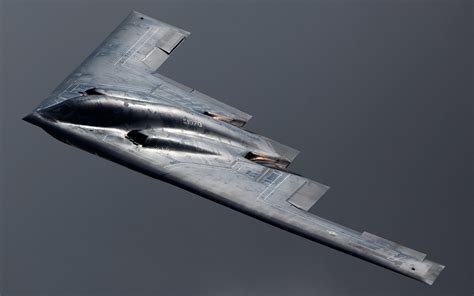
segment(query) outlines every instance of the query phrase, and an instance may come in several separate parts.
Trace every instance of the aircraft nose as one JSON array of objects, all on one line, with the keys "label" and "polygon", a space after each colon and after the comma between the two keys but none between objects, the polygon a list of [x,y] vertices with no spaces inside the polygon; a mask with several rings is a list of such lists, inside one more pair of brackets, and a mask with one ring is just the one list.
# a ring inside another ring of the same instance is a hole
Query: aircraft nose
[{"label": "aircraft nose", "polygon": [[40,126],[40,125],[43,120],[41,116],[41,115],[38,114],[38,112],[32,112],[24,117],[23,120],[30,123],[34,125]]}]

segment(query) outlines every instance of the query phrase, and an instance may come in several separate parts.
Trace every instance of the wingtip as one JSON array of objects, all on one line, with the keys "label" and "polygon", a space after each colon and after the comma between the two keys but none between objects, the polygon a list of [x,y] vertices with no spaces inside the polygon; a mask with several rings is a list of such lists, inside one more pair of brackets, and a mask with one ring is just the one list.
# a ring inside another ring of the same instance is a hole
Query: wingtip
[{"label": "wingtip", "polygon": [[426,274],[426,275],[423,280],[423,282],[429,285],[433,285],[436,280],[442,271],[444,270],[445,266],[437,263],[433,263],[431,267]]},{"label": "wingtip", "polygon": [[144,14],[136,10],[132,10],[130,14],[135,15],[142,15]]},{"label": "wingtip", "polygon": [[139,17],[143,19],[143,18],[147,18],[152,19],[152,18],[138,11],[134,10],[132,10],[129,15],[130,16],[135,17]]}]

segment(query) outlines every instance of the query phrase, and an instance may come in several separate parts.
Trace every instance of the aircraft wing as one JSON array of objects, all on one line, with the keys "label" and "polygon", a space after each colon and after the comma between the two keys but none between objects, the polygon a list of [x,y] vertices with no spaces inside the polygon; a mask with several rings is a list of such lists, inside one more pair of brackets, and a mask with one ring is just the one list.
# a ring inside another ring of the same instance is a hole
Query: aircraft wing
[{"label": "aircraft wing", "polygon": [[165,171],[162,177],[169,182],[264,221],[292,232],[351,254],[414,278],[431,285],[444,268],[441,264],[426,259],[426,254],[380,237],[365,231],[361,233],[317,216],[309,212],[310,208],[322,197],[329,187],[312,180],[284,171],[259,165],[241,157],[236,157],[233,161],[219,160],[211,156],[207,159],[192,159],[173,161],[164,167]]},{"label": "aircraft wing", "polygon": [[191,33],[134,11],[119,25],[89,57],[55,89],[51,95],[41,103],[37,110],[43,109],[69,99],[72,99],[92,88],[98,88],[105,92],[112,88],[114,93],[121,89],[124,96],[140,96],[140,100],[159,101],[166,100],[174,104],[196,111],[220,118],[237,126],[243,126],[251,117],[250,115],[191,88],[183,85],[157,73],[157,69],[163,64],[174,51]]},{"label": "aircraft wing", "polygon": [[211,140],[201,139],[194,146],[192,136],[183,142],[184,133],[178,136],[164,129],[135,131],[123,137],[120,131],[92,130],[88,127],[68,127],[69,139],[81,137],[81,142],[98,144],[95,153],[108,159],[155,178],[160,179],[286,230],[353,255],[429,284],[434,282],[444,266],[427,259],[425,254],[367,232],[359,232],[319,217],[308,211],[329,188],[325,185],[280,169],[268,167],[250,160],[229,150],[227,155],[216,154],[216,147]]},{"label": "aircraft wing", "polygon": [[307,238],[322,243],[432,285],[444,266],[426,259],[424,254],[369,233],[355,231],[318,217],[307,212],[327,190],[327,186],[287,171],[287,167],[298,154],[297,150],[240,128],[252,117],[246,113],[161,75],[155,72],[159,67],[190,33],[139,13],[133,11],[74,72],[68,76],[36,110],[24,119],[38,126],[60,140],[148,175],[163,180]]},{"label": "aircraft wing", "polygon": [[[176,150],[183,150],[187,148],[178,143],[173,144],[174,149],[169,150],[165,148],[158,151],[148,150],[149,151],[137,150],[133,145],[125,146],[116,141],[123,141],[123,138],[98,135],[106,141],[103,154],[114,161],[151,176],[165,181],[259,219],[281,228],[393,270],[431,285],[445,266],[427,259],[425,254],[367,232],[358,232],[312,214],[308,211],[330,187],[283,170],[267,167],[251,161],[239,155],[220,157],[214,154],[212,144],[200,141],[200,151],[193,150],[194,154],[186,153],[176,153]],[[158,136],[155,131],[144,131],[139,144],[151,148],[153,138]],[[136,160],[131,167],[128,157]],[[170,137],[162,134],[159,138]]]}]

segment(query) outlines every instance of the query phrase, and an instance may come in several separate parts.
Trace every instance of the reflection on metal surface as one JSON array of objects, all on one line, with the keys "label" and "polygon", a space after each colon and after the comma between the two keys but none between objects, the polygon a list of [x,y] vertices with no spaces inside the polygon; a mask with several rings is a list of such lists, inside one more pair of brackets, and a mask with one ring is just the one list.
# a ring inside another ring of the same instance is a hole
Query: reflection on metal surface
[{"label": "reflection on metal surface", "polygon": [[133,11],[119,26],[71,75],[66,78],[36,110],[23,119],[40,127],[59,140],[153,177],[173,184],[281,228],[432,285],[444,266],[426,259],[427,255],[366,232],[360,233],[307,212],[327,190],[327,186],[287,171],[287,168],[298,154],[297,150],[260,135],[241,129],[252,116],[242,111],[225,104],[200,92],[156,73],[157,69],[190,33],[139,13]]},{"label": "reflection on metal surface", "polygon": [[245,156],[245,158],[249,160],[260,164],[266,166],[276,168],[283,169],[287,168],[290,163],[288,160],[281,159],[265,156],[255,154],[251,152],[248,152]]},{"label": "reflection on metal surface", "polygon": [[216,120],[222,121],[233,125],[235,126],[242,127],[244,126],[246,122],[244,121],[233,118],[228,117],[223,115],[221,115],[211,112],[206,111],[204,114],[210,116]]}]

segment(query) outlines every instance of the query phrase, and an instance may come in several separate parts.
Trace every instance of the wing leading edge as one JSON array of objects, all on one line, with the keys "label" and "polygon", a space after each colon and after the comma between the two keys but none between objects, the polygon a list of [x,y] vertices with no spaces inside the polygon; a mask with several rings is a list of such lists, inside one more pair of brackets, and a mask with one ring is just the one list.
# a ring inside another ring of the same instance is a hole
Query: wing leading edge
[{"label": "wing leading edge", "polygon": [[[26,120],[42,127],[58,139],[148,175],[171,183],[289,231],[348,253],[432,285],[444,266],[426,259],[427,255],[366,232],[360,233],[314,215],[308,211],[329,188],[319,183],[286,171],[287,167],[296,156],[299,151],[267,138],[247,132],[240,128],[252,117],[246,113],[195,90],[156,73],[158,68],[191,33],[133,11],[86,60],[54,90],[52,94]],[[55,120],[49,120],[44,112],[59,115]],[[76,115],[72,115],[71,110],[77,110]]]},{"label": "wing leading edge", "polygon": [[366,232],[360,232],[350,229],[314,215],[308,211],[329,188],[323,184],[280,170],[268,168],[241,160],[236,160],[232,163],[215,165],[191,163],[182,163],[168,166],[168,176],[175,182],[186,180],[184,188],[221,203],[278,227],[369,261],[431,285],[445,266],[426,259],[426,255],[407,247]]},{"label": "wing leading edge", "polygon": [[81,93],[94,88],[118,90],[131,95],[141,95],[140,99],[155,101],[167,100],[173,103],[195,111],[204,113],[241,127],[250,119],[251,115],[232,107],[194,89],[183,85],[155,72],[165,62],[174,51],[191,33],[134,11],[119,25],[87,59],[56,88],[50,96],[41,103],[37,110],[43,109],[67,100],[75,98]]}]

